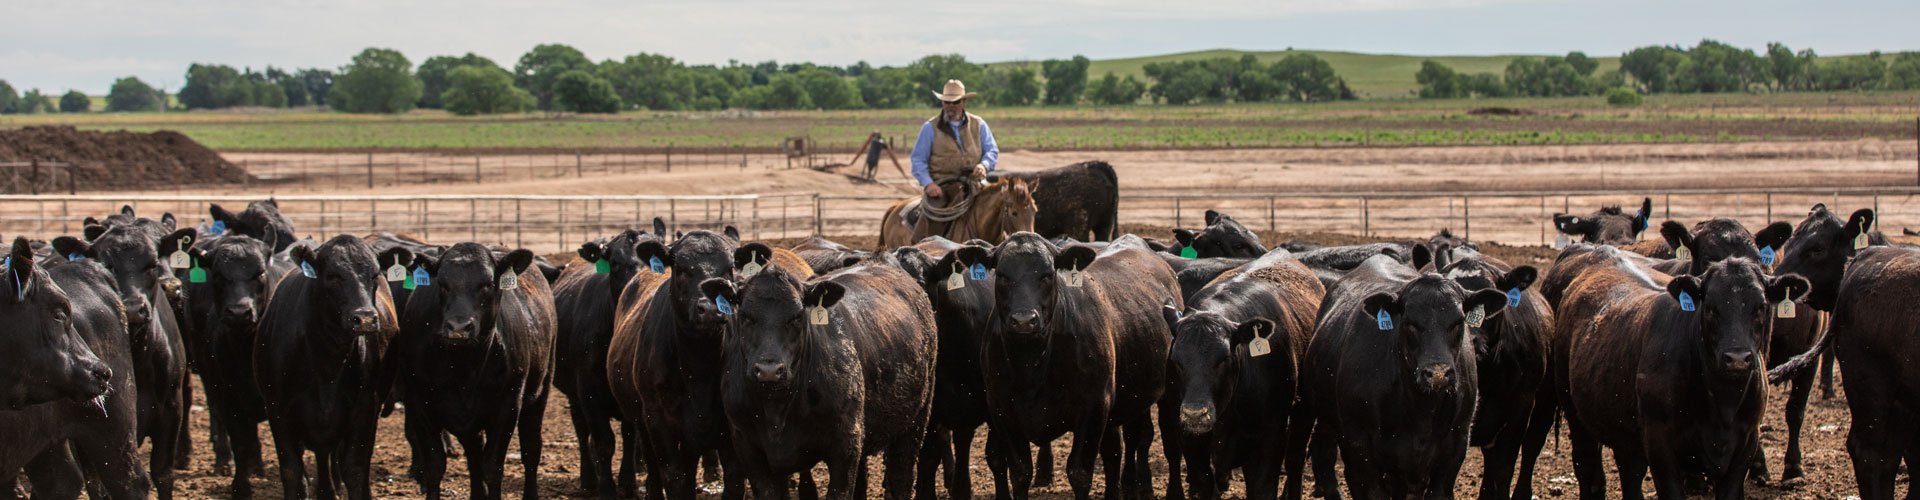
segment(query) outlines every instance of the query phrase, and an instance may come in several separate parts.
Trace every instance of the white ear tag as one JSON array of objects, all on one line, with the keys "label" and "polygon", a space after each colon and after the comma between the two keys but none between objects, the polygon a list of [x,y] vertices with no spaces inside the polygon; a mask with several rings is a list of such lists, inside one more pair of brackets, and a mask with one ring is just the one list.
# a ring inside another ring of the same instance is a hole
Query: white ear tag
[{"label": "white ear tag", "polygon": [[741,271],[742,274],[748,277],[756,275],[764,268],[758,261],[758,257],[755,257],[753,260],[742,266]]},{"label": "white ear tag", "polygon": [[950,275],[946,282],[946,289],[950,291],[964,288],[966,280],[963,274],[956,273]]},{"label": "white ear tag", "polygon": [[1855,237],[1853,244],[1853,248],[1856,250],[1864,249],[1869,246],[1869,238],[1868,233],[1864,231]]},{"label": "white ear tag", "polygon": [[510,270],[507,272],[501,274],[498,283],[498,288],[503,291],[513,290],[518,287],[518,279],[516,274]]},{"label": "white ear tag", "polygon": [[1486,317],[1484,306],[1476,305],[1473,309],[1468,312],[1465,318],[1465,322],[1469,327],[1478,328],[1482,326]]},{"label": "white ear tag", "polygon": [[1675,251],[1675,259],[1680,261],[1691,262],[1693,259],[1691,252],[1686,246],[1681,246],[1674,249]]},{"label": "white ear tag", "polygon": [[385,279],[390,282],[398,282],[405,281],[407,274],[405,267],[396,263],[387,268],[384,273]]},{"label": "white ear tag", "polygon": [[1085,281],[1084,272],[1076,268],[1070,270],[1067,274],[1067,284],[1071,287],[1082,287]]},{"label": "white ear tag", "polygon": [[1553,248],[1557,250],[1566,248],[1571,243],[1569,238],[1566,234],[1562,233],[1557,235],[1553,243]]},{"label": "white ear tag", "polygon": [[1260,336],[1259,327],[1254,325],[1255,333],[1255,337],[1249,341],[1248,346],[1250,357],[1261,357],[1271,353],[1271,348],[1270,341],[1264,336]]},{"label": "white ear tag", "polygon": [[1797,314],[1797,306],[1790,300],[1783,300],[1777,304],[1775,313],[1777,318],[1795,318]]},{"label": "white ear tag", "polygon": [[186,269],[192,267],[190,255],[184,251],[178,250],[169,255],[169,266],[176,269]]},{"label": "white ear tag", "polygon": [[826,308],[819,306],[815,306],[809,309],[810,323],[813,325],[827,325],[829,322],[829,314]]}]

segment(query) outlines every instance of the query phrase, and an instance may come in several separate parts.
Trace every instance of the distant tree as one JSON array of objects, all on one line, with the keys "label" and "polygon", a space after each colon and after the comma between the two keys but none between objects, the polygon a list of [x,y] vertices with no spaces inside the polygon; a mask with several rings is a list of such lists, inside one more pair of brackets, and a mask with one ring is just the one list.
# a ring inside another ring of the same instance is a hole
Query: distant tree
[{"label": "distant tree", "polygon": [[462,115],[505,113],[518,112],[534,108],[536,102],[530,93],[513,85],[512,76],[503,69],[490,65],[463,65],[452,68],[446,76],[449,87],[440,98],[449,112]]},{"label": "distant tree", "polygon": [[1634,49],[1623,55],[1620,60],[1622,72],[1632,77],[1645,90],[1650,93],[1659,93],[1668,91],[1670,87],[1672,66],[1681,59],[1685,59],[1685,55],[1674,47],[1648,46]]},{"label": "distant tree", "polygon": [[188,68],[185,85],[178,93],[179,101],[188,109],[214,109],[250,105],[253,100],[253,88],[250,81],[239,71],[229,66],[213,64],[201,64],[195,63]]},{"label": "distant tree", "polygon": [[312,99],[312,105],[321,106],[328,106],[327,97],[330,92],[334,76],[333,72],[321,69],[306,69],[298,72],[295,76],[305,87],[307,94]]},{"label": "distant tree", "polygon": [[357,113],[401,113],[413,109],[419,100],[422,89],[420,81],[412,75],[412,65],[404,55],[392,49],[367,48],[353,58],[351,63],[343,67],[339,76],[335,78],[327,101],[334,110]]},{"label": "distant tree", "polygon": [[79,113],[88,111],[91,105],[91,99],[85,94],[76,90],[71,90],[60,97],[59,108],[62,113]]},{"label": "distant tree", "polygon": [[1087,73],[1091,60],[1082,55],[1077,55],[1067,60],[1048,59],[1042,62],[1042,71],[1046,79],[1045,96],[1045,105],[1069,105],[1076,104],[1086,88],[1088,79]]},{"label": "distant tree", "polygon": [[136,77],[124,77],[116,80],[112,86],[106,100],[105,111],[112,112],[158,111],[162,109],[163,97],[154,89]]},{"label": "distant tree", "polygon": [[1238,86],[1236,94],[1236,99],[1241,102],[1261,102],[1270,100],[1280,96],[1282,89],[1281,83],[1273,78],[1269,72],[1259,69],[1249,69],[1240,73],[1236,79]]},{"label": "distant tree", "polygon": [[853,109],[863,107],[864,103],[859,88],[851,82],[827,70],[816,68],[809,68],[795,74],[804,88],[814,107],[825,109]]},{"label": "distant tree", "polygon": [[[1021,67],[1011,68],[990,68],[982,73],[982,82],[979,86],[980,99],[992,105],[1001,106],[1026,106],[1039,102],[1042,87],[1037,78],[1037,74],[1034,70]],[[972,85],[968,90],[976,90]]]},{"label": "distant tree", "polygon": [[768,84],[751,86],[740,90],[735,93],[734,98],[730,105],[737,108],[752,109],[770,109],[769,103],[772,99],[772,85]]},{"label": "distant tree", "polygon": [[951,79],[957,79],[969,85],[969,91],[978,91],[973,87],[978,85],[982,70],[979,65],[969,62],[960,54],[927,55],[907,66],[913,73],[913,78],[920,87],[923,105],[932,106],[931,93],[938,93],[944,88],[945,82]]},{"label": "distant tree", "polygon": [[1809,75],[1810,64],[1796,55],[1790,48],[1780,42],[1772,42],[1767,45],[1766,60],[1766,67],[1769,79],[1775,91],[1804,90],[1810,81]]},{"label": "distant tree", "polygon": [[1457,73],[1452,68],[1432,60],[1425,60],[1415,75],[1417,83],[1421,86],[1418,96],[1422,98],[1459,98],[1468,96],[1468,77]]},{"label": "distant tree", "polygon": [[793,74],[776,74],[769,83],[770,92],[762,103],[763,109],[813,109],[815,106],[804,84],[799,77]]},{"label": "distant tree", "polygon": [[560,75],[573,70],[592,71],[592,63],[578,49],[562,44],[542,44],[535,47],[521,57],[514,69],[516,84],[532,93],[538,100],[540,110],[553,110],[553,87]]},{"label": "distant tree", "polygon": [[250,105],[274,108],[285,108],[288,104],[288,97],[285,91],[285,87],[278,83],[261,78],[251,80],[252,89]]},{"label": "distant tree", "polygon": [[1606,99],[1609,105],[1618,106],[1636,106],[1642,104],[1642,98],[1640,94],[1631,89],[1623,87],[1616,87],[1609,90],[1606,94]]},{"label": "distant tree", "polygon": [[1330,101],[1351,97],[1351,89],[1342,90],[1345,82],[1335,72],[1331,64],[1311,54],[1301,53],[1292,53],[1271,66],[1270,73],[1280,83],[1288,100],[1310,102]]},{"label": "distant tree", "polygon": [[52,112],[56,109],[53,103],[49,97],[43,94],[37,89],[30,89],[23,93],[16,105],[16,113],[23,114],[29,114],[48,113]]},{"label": "distant tree", "polygon": [[1885,88],[1892,90],[1911,90],[1920,89],[1920,52],[1905,52],[1896,56],[1893,63],[1889,66],[1885,76]]},{"label": "distant tree", "polygon": [[1095,104],[1106,105],[1113,105],[1134,104],[1147,90],[1147,85],[1130,75],[1123,79],[1118,78],[1114,73],[1108,72],[1100,79],[1090,83],[1086,92],[1087,99]]},{"label": "distant tree", "polygon": [[1564,60],[1573,70],[1579,76],[1584,77],[1588,77],[1592,76],[1599,66],[1599,62],[1578,51],[1574,51],[1568,53]]},{"label": "distant tree", "polygon": [[625,57],[622,61],[607,60],[593,70],[595,74],[611,83],[625,104],[635,107],[656,110],[675,110],[687,108],[692,101],[698,97],[700,90],[691,74],[674,58],[659,54],[639,53]]},{"label": "distant tree", "polygon": [[1466,90],[1476,97],[1510,97],[1514,92],[1506,84],[1498,74],[1487,72],[1483,72],[1471,76],[1467,79]]},{"label": "distant tree", "polygon": [[888,67],[871,69],[862,74],[856,82],[866,107],[880,109],[925,107],[925,94],[918,94],[918,88],[906,69]]},{"label": "distant tree", "polygon": [[562,110],[583,113],[616,113],[621,109],[622,104],[611,83],[584,70],[575,69],[561,74],[553,81],[552,90],[554,98],[553,104]]},{"label": "distant tree", "polygon": [[1868,56],[1858,56],[1838,58],[1819,64],[1816,71],[1817,88],[1821,90],[1866,90],[1880,88],[1888,69],[1886,64],[1876,54]]},{"label": "distant tree", "polygon": [[498,65],[491,59],[469,52],[462,56],[437,56],[431,57],[421,63],[416,73],[422,84],[422,95],[418,107],[426,109],[439,109],[444,107],[442,96],[451,86],[448,75],[453,69],[463,66],[483,66],[499,69]]},{"label": "distant tree", "polygon": [[20,99],[15,90],[10,84],[3,80],[0,80],[0,114],[10,114],[16,112],[15,108],[18,104]]}]

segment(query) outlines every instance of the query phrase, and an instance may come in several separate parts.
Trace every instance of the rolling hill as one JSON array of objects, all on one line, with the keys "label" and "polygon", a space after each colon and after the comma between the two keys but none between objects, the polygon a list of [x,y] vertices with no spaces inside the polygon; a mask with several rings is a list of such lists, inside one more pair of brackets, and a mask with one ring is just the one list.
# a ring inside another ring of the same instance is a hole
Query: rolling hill
[{"label": "rolling hill", "polygon": [[[1087,71],[1090,79],[1102,78],[1109,71],[1121,77],[1131,75],[1146,81],[1142,67],[1149,63],[1207,59],[1223,57],[1236,58],[1251,53],[1263,63],[1275,62],[1294,52],[1311,54],[1329,62],[1362,99],[1413,98],[1419,86],[1413,77],[1423,60],[1433,59],[1466,74],[1486,72],[1502,74],[1509,62],[1518,57],[1543,57],[1539,55],[1432,56],[1374,54],[1334,51],[1249,51],[1219,49],[1212,50],[1118,59],[1094,60]],[[1601,63],[1598,73],[1618,69],[1618,57],[1589,54]],[[1016,61],[992,65],[1033,66],[1037,71],[1039,64],[1028,61]]]}]

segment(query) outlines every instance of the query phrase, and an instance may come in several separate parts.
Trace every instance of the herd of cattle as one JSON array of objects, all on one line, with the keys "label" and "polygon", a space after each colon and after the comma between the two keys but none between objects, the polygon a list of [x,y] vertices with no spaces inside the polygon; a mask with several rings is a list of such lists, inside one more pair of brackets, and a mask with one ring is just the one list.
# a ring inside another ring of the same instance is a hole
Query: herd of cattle
[{"label": "herd of cattle", "polygon": [[971,444],[983,424],[996,497],[1021,499],[1053,477],[1051,441],[1073,434],[1064,470],[1076,498],[1090,498],[1099,464],[1107,498],[1154,498],[1149,455],[1157,431],[1168,472],[1166,498],[1220,499],[1238,468],[1247,498],[1299,498],[1309,461],[1319,496],[1369,498],[1452,497],[1469,446],[1484,449],[1481,499],[1531,498],[1536,457],[1564,416],[1582,499],[1607,496],[1601,447],[1612,448],[1624,496],[1637,499],[1649,470],[1661,499],[1709,488],[1717,498],[1739,498],[1748,479],[1769,478],[1758,435],[1769,383],[1792,381],[1783,480],[1801,476],[1801,421],[1823,354],[1838,360],[1853,417],[1848,443],[1862,499],[1891,499],[1900,462],[1920,463],[1920,343],[1911,291],[1920,284],[1920,250],[1888,245],[1867,209],[1842,217],[1819,205],[1797,226],[1778,221],[1754,233],[1729,219],[1664,224],[1648,239],[1650,200],[1632,215],[1614,207],[1552,221],[1569,241],[1548,270],[1506,264],[1445,230],[1430,239],[1337,247],[1290,241],[1270,249],[1229,215],[1208,212],[1204,230],[1178,230],[1170,243],[1129,235],[1092,243],[1028,232],[964,244],[937,237],[899,248],[857,250],[815,237],[789,249],[742,242],[734,229],[669,235],[662,222],[582,244],[573,263],[558,269],[527,250],[463,243],[443,247],[388,233],[305,241],[270,200],[236,213],[212,205],[210,222],[179,229],[173,215],[144,219],[131,210],[86,222],[84,234],[43,243],[14,238],[0,280],[0,379],[0,498],[20,495],[24,478],[37,498],[172,498],[175,470],[191,467],[187,412],[196,372],[208,405],[215,470],[232,476],[231,497],[251,498],[250,478],[264,471],[258,424],[268,422],[285,498],[370,497],[370,463],[380,418],[400,410],[423,496],[437,499],[453,440],[467,459],[473,498],[499,498],[511,438],[519,434],[526,498],[537,497],[543,418],[551,387],[565,393],[580,452],[579,485],[601,497],[694,498],[703,462],[729,498],[778,498],[818,496],[810,468],[826,463],[828,498],[865,496],[868,456],[882,455],[881,489],[889,499],[933,498],[942,469],[947,496],[971,499]]}]

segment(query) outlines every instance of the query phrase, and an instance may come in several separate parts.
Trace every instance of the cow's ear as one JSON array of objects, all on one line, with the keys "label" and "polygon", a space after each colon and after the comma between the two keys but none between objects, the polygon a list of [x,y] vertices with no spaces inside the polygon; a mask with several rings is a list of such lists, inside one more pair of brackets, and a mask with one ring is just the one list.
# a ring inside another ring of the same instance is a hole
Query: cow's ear
[{"label": "cow's ear", "polygon": [[161,239],[157,249],[159,255],[163,260],[175,252],[192,246],[193,241],[198,238],[196,229],[186,228],[174,231]]},{"label": "cow's ear", "polygon": [[1636,237],[1648,227],[1651,214],[1651,202],[1650,197],[1643,197],[1643,202],[1639,210],[1633,219],[1634,226],[1632,232]]},{"label": "cow's ear", "polygon": [[1174,305],[1170,298],[1162,305],[1161,312],[1164,320],[1168,327],[1170,333],[1177,336],[1178,332],[1177,324],[1184,318],[1184,313]]},{"label": "cow's ear", "polygon": [[90,225],[98,225],[99,221],[94,217],[88,216],[83,218],[82,222],[83,226]]},{"label": "cow's ear", "polygon": [[920,249],[912,246],[903,246],[895,249],[891,252],[899,267],[916,281],[923,285],[933,282],[927,279],[934,265],[933,259]]},{"label": "cow's ear", "polygon": [[1222,217],[1222,214],[1214,210],[1208,209],[1204,215],[1204,221],[1206,226],[1210,226],[1217,225]]},{"label": "cow's ear", "polygon": [[106,232],[107,228],[99,224],[95,223],[86,225],[83,229],[83,235],[87,241],[92,241],[96,240]]},{"label": "cow's ear", "polygon": [[1058,270],[1064,271],[1069,270],[1085,270],[1097,258],[1097,252],[1092,248],[1085,246],[1071,246],[1060,251],[1054,258],[1054,267]]},{"label": "cow's ear", "polygon": [[4,280],[12,286],[7,290],[13,293],[0,294],[17,301],[24,300],[34,286],[33,253],[29,243],[24,237],[17,236],[13,241],[5,268]]},{"label": "cow's ear", "polygon": [[577,251],[577,255],[582,259],[588,262],[597,262],[605,257],[604,249],[600,244],[593,242],[587,242],[582,244]]},{"label": "cow's ear", "polygon": [[1849,248],[1849,255],[1853,255],[1853,241],[1861,234],[1870,232],[1876,221],[1876,217],[1873,209],[1860,209],[1853,213],[1844,227],[1842,233],[1845,238],[1842,242],[1845,248]]},{"label": "cow's ear", "polygon": [[1503,291],[1517,289],[1521,291],[1527,290],[1538,278],[1537,267],[1523,265],[1515,268],[1504,275],[1496,282],[1496,286]]},{"label": "cow's ear", "polygon": [[61,236],[54,239],[51,243],[56,253],[56,255],[64,259],[75,260],[80,257],[94,258],[94,255],[90,253],[91,247],[89,244],[71,236]]},{"label": "cow's ear", "polygon": [[1193,248],[1197,235],[1196,231],[1180,228],[1175,228],[1172,231],[1177,242],[1183,247]]},{"label": "cow's ear", "polygon": [[309,264],[316,268],[320,267],[321,263],[318,260],[312,248],[305,246],[295,246],[289,249],[288,254],[289,260],[297,267],[302,264]]},{"label": "cow's ear", "polygon": [[1792,225],[1786,222],[1774,222],[1753,235],[1756,245],[1762,248],[1771,248],[1778,252],[1791,237],[1793,230]]},{"label": "cow's ear", "polygon": [[731,225],[727,225],[723,229],[722,233],[728,238],[737,244],[740,240],[740,235],[738,229]]},{"label": "cow's ear", "polygon": [[1426,269],[1428,265],[1433,263],[1434,257],[1433,251],[1425,244],[1419,244],[1417,243],[1412,245],[1412,254],[1411,261],[1412,267],[1416,270],[1422,270]]},{"label": "cow's ear", "polygon": [[1798,274],[1789,274],[1773,277],[1768,280],[1765,292],[1768,303],[1777,303],[1784,300],[1799,301],[1810,291],[1810,282]]},{"label": "cow's ear", "polygon": [[1274,334],[1276,326],[1272,321],[1262,318],[1255,318],[1237,325],[1231,335],[1231,342],[1235,345],[1247,344],[1255,338],[1265,337],[1271,339]]},{"label": "cow's ear", "polygon": [[129,205],[123,205],[121,209],[120,213],[129,217],[136,217],[136,213],[133,207]]},{"label": "cow's ear", "polygon": [[271,197],[269,199],[264,201],[264,203],[276,209],[280,208],[277,202],[277,198]]},{"label": "cow's ear", "polygon": [[159,221],[159,223],[169,231],[176,229],[178,223],[176,217],[170,212],[164,212]]},{"label": "cow's ear", "polygon": [[1498,314],[1504,310],[1508,302],[1507,293],[1503,290],[1489,289],[1480,289],[1474,292],[1462,302],[1462,311],[1469,312],[1477,308],[1482,308],[1485,317],[1490,318]]},{"label": "cow's ear", "polygon": [[846,295],[846,288],[840,284],[832,281],[822,281],[805,285],[802,307],[816,307],[831,308]]},{"label": "cow's ear", "polygon": [[501,274],[509,272],[518,275],[525,272],[534,262],[534,254],[528,249],[516,249],[503,256],[496,265],[493,273],[494,282],[498,283]]},{"label": "cow's ear", "polygon": [[424,269],[429,276],[438,276],[438,270],[439,260],[431,256],[424,254],[415,254],[410,268],[415,269]]},{"label": "cow's ear", "polygon": [[1555,214],[1552,219],[1556,230],[1567,235],[1589,237],[1597,226],[1595,222],[1589,219],[1578,216],[1565,214]]},{"label": "cow's ear", "polygon": [[225,222],[230,229],[239,218],[236,214],[225,209],[218,204],[209,204],[209,215],[216,221],[220,221]]},{"label": "cow's ear", "polygon": [[1669,220],[1663,223],[1660,229],[1661,235],[1678,256],[1683,248],[1687,251],[1686,253],[1691,257],[1688,274],[1700,274],[1710,263],[1706,261],[1706,257],[1695,246],[1696,242],[1690,231],[1678,222]]},{"label": "cow's ear", "polygon": [[773,255],[773,250],[764,243],[757,242],[747,244],[736,249],[733,255],[733,269],[740,270],[750,263],[757,263],[764,267],[769,263]]},{"label": "cow's ear", "polygon": [[665,238],[667,229],[665,220],[659,216],[652,219],[652,234],[658,238]]},{"label": "cow's ear", "polygon": [[[1402,312],[1402,306],[1397,295],[1390,292],[1381,292],[1368,296],[1363,303],[1363,309],[1367,315],[1366,321],[1371,323],[1384,311],[1389,317],[1398,318]],[[1399,321],[1393,322],[1396,326]]]},{"label": "cow's ear", "polygon": [[382,251],[376,258],[377,266],[382,272],[396,264],[400,264],[404,267],[410,264],[414,259],[414,254],[409,249],[402,247],[395,247]]},{"label": "cow's ear", "polygon": [[[1690,275],[1675,276],[1667,285],[1667,290],[1670,296],[1681,303],[1683,310],[1689,304],[1693,304],[1695,308],[1704,302],[1701,283],[1698,278]],[[1687,297],[1682,299],[1683,294]]]},{"label": "cow's ear", "polygon": [[724,298],[736,311],[740,304],[738,293],[734,282],[725,278],[709,278],[699,284],[699,289],[703,297],[711,301],[718,302],[717,298]]},{"label": "cow's ear", "polygon": [[636,258],[645,266],[651,267],[652,261],[657,260],[661,263],[662,270],[673,267],[673,258],[667,246],[659,241],[650,240],[636,244],[634,251]]},{"label": "cow's ear", "polygon": [[[996,267],[996,261],[990,248],[976,245],[967,245],[954,250],[948,254],[952,258],[964,268],[969,268],[975,264],[980,264],[990,269]],[[948,262],[943,259],[943,263]]]}]

